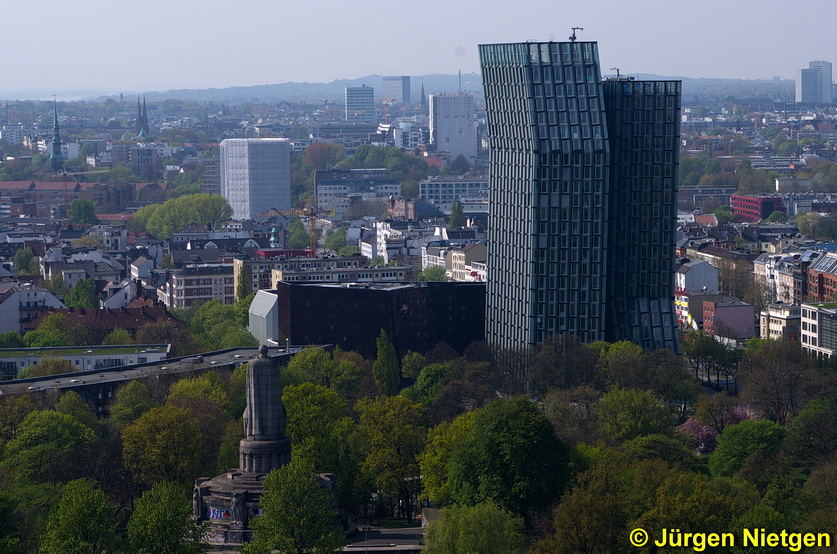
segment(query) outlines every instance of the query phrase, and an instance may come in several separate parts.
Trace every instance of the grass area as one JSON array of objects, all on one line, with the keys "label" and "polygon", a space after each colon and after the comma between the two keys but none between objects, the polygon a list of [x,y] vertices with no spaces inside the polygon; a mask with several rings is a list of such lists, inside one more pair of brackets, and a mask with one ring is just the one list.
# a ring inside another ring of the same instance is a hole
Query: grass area
[{"label": "grass area", "polygon": [[75,347],[31,348],[0,349],[0,358],[9,357],[45,356],[58,357],[89,355],[139,354],[144,350],[159,348],[159,352],[165,352],[166,345],[119,345],[115,346],[97,346]]}]

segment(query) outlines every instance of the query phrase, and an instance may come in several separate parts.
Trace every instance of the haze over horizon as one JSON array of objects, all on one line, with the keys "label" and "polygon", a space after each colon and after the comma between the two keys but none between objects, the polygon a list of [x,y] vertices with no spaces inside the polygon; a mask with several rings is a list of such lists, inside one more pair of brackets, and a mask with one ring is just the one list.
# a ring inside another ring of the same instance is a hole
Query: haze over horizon
[{"label": "haze over horizon", "polygon": [[[618,66],[623,74],[652,74],[693,78],[794,79],[797,70],[816,58],[837,62],[830,26],[837,13],[837,3],[815,0],[805,8],[818,17],[784,17],[788,4],[774,0],[751,4],[706,0],[686,13],[661,0],[641,0],[632,4],[610,0],[558,4],[544,0],[522,0],[511,6],[499,0],[424,3],[421,7],[364,0],[352,3],[324,0],[315,5],[254,0],[239,7],[216,1],[181,0],[175,3],[152,0],[126,7],[99,0],[72,7],[54,0],[37,3],[16,3],[4,8],[5,43],[26,46],[4,56],[0,81],[0,93],[81,91],[119,93],[218,88],[297,82],[324,83],[373,75],[403,75],[479,73],[477,44],[534,40],[565,41],[577,25],[579,41],[598,41],[603,74]],[[805,37],[788,41],[780,37]]]}]

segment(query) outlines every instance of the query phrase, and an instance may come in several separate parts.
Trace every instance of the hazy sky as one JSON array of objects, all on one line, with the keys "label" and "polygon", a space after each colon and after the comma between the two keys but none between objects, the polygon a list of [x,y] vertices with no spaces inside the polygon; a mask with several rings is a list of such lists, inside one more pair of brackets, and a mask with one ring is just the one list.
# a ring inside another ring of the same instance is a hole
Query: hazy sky
[{"label": "hazy sky", "polygon": [[580,26],[579,40],[598,41],[603,74],[618,66],[622,73],[650,73],[669,76],[743,78],[794,78],[796,70],[819,58],[837,63],[837,0],[810,0],[803,4],[783,0],[706,0],[688,3],[681,0],[434,0],[415,1],[345,0],[149,0],[112,2],[103,0],[18,2],[6,2],[1,12],[4,47],[0,56],[0,92],[19,91],[105,90],[115,92],[159,91],[182,88],[214,88],[295,81],[322,82],[382,73],[412,75],[479,71],[477,44],[534,40],[567,40],[573,26]]}]

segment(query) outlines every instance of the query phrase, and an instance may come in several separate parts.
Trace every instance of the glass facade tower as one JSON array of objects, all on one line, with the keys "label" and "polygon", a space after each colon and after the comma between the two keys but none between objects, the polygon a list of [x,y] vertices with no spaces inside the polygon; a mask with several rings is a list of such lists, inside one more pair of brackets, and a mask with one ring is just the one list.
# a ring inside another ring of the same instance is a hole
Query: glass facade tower
[{"label": "glass facade tower", "polygon": [[641,82],[624,79],[601,81],[597,44],[592,42],[489,44],[480,46],[490,146],[490,212],[486,340],[506,350],[522,350],[541,343],[551,334],[572,333],[586,342],[632,340],[646,348],[677,348],[673,306],[674,230],[679,139],[680,85],[679,81]]}]

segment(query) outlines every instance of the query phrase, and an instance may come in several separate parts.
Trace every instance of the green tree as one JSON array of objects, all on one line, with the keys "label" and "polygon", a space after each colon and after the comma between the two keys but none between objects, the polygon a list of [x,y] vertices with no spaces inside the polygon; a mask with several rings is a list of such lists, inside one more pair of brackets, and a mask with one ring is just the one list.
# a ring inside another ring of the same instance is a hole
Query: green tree
[{"label": "green tree", "polygon": [[452,502],[450,486],[448,479],[450,458],[452,453],[457,446],[466,439],[473,426],[477,411],[470,411],[459,416],[449,423],[443,422],[428,430],[427,443],[418,458],[419,465],[422,477],[423,496],[438,506],[445,506]]},{"label": "green tree", "polygon": [[39,268],[36,268],[34,262],[35,262],[32,250],[25,248],[20,248],[15,253],[13,259],[15,270],[18,276],[25,275],[33,275],[39,272]]},{"label": "green tree", "polygon": [[117,390],[115,400],[110,409],[110,423],[116,427],[120,428],[133,422],[155,405],[151,398],[149,390],[141,381],[131,380]]},{"label": "green tree", "polygon": [[619,443],[645,435],[658,434],[670,434],[673,427],[673,415],[668,407],[649,391],[643,391],[631,389],[613,389],[604,395],[598,410],[600,426],[609,438]]},{"label": "green tree", "polygon": [[714,372],[717,377],[726,372],[731,363],[731,353],[726,346],[704,331],[690,330],[684,337],[681,343],[683,353],[693,367],[696,378],[700,376],[700,372],[706,372],[707,379]]},{"label": "green tree", "polygon": [[0,348],[19,348],[24,346],[19,334],[13,331],[9,331],[11,332],[0,333]]},{"label": "green tree", "polygon": [[117,523],[113,516],[114,510],[104,493],[91,481],[80,479],[68,483],[61,492],[61,498],[48,520],[46,533],[41,542],[40,551],[46,554],[96,554],[113,551],[118,542]]},{"label": "green tree", "polygon": [[448,224],[449,228],[460,228],[465,226],[466,220],[462,205],[460,200],[456,197],[451,206],[451,210]]},{"label": "green tree", "polygon": [[444,382],[451,374],[451,366],[447,363],[435,363],[426,365],[421,371],[414,385],[402,391],[402,394],[412,399],[413,401],[421,403],[425,406],[429,406],[436,397]]},{"label": "green tree", "polygon": [[395,349],[385,331],[382,328],[376,341],[377,345],[377,356],[372,366],[374,378],[379,391],[385,395],[393,395],[398,394],[400,387],[400,368],[397,355]]},{"label": "green tree", "polygon": [[345,541],[341,528],[334,523],[337,513],[333,506],[333,496],[320,484],[319,479],[308,467],[297,461],[271,471],[264,480],[264,493],[259,501],[264,513],[251,522],[254,531],[253,540],[244,547],[245,554],[268,553],[274,550],[290,553],[303,554],[331,553],[340,550]]},{"label": "green tree", "polygon": [[406,354],[402,357],[401,366],[401,374],[405,377],[414,379],[417,378],[422,369],[426,364],[425,357],[419,353],[411,350],[408,350]]},{"label": "green tree", "polygon": [[181,379],[171,385],[167,398],[169,400],[186,397],[197,398],[207,398],[217,403],[220,408],[227,409],[230,404],[230,399],[225,387],[219,374],[214,372],[204,374],[198,377]]},{"label": "green tree", "polygon": [[283,404],[287,411],[287,435],[294,446],[293,456],[304,460],[317,472],[336,472],[338,464],[338,449],[337,422],[348,415],[347,405],[337,392],[323,386],[309,383],[284,387],[282,396]]},{"label": "green tree", "polygon": [[335,252],[338,252],[347,245],[346,234],[346,229],[343,227],[339,227],[326,237],[325,246],[326,248]]},{"label": "green tree", "polygon": [[243,263],[239,272],[236,284],[236,294],[235,296],[236,302],[242,301],[250,295],[252,294],[251,289],[251,271]]},{"label": "green tree", "polygon": [[289,362],[287,368],[289,372],[301,374],[316,383],[327,387],[331,387],[331,382],[335,375],[335,365],[333,361],[331,353],[322,348],[311,346],[303,349],[293,356]]},{"label": "green tree", "polygon": [[74,365],[70,361],[59,357],[44,357],[36,363],[28,366],[19,371],[18,378],[42,377],[44,376],[57,375],[77,372],[82,369]]},{"label": "green tree", "polygon": [[201,194],[186,195],[171,199],[158,206],[147,218],[145,225],[148,232],[158,238],[169,239],[176,232],[188,226],[196,223],[212,227],[229,219],[232,215],[232,210],[226,199],[219,195]]},{"label": "green tree", "polygon": [[293,249],[304,249],[310,247],[309,239],[309,235],[299,216],[292,216],[288,228],[288,248]]},{"label": "green tree", "polygon": [[127,330],[120,328],[116,328],[103,338],[101,345],[129,345],[134,343],[133,339]]},{"label": "green tree", "polygon": [[134,231],[141,232],[147,231],[147,226],[148,222],[154,214],[161,206],[161,204],[150,204],[140,208],[135,214],[130,223],[129,228]]},{"label": "green tree", "polygon": [[83,308],[88,309],[92,309],[96,308],[95,289],[95,285],[92,279],[81,279],[72,288],[70,292],[65,298],[64,302],[69,307],[79,309]]},{"label": "green tree", "polygon": [[182,171],[170,181],[168,182],[167,191],[169,198],[175,198],[186,195],[203,193],[203,173],[202,169],[188,171]]},{"label": "green tree", "polygon": [[91,475],[95,449],[98,442],[93,430],[69,415],[50,410],[30,412],[19,426],[14,439],[6,445],[4,463],[15,469],[18,479],[33,482],[67,482],[77,478]]},{"label": "green tree", "polygon": [[65,314],[57,312],[49,315],[42,319],[37,329],[29,331],[22,337],[26,347],[50,347],[80,345],[89,345],[89,330],[81,325],[71,324]]},{"label": "green tree", "polygon": [[359,430],[364,458],[361,464],[362,471],[375,485],[381,496],[388,500],[399,499],[402,503],[406,521],[411,522],[414,504],[418,495],[417,489],[419,470],[416,458],[423,446],[425,430],[416,423],[421,415],[420,406],[401,396],[383,396],[374,400],[362,399],[357,402],[355,409],[359,414]]},{"label": "green tree", "polygon": [[184,488],[176,483],[166,482],[159,482],[137,500],[136,507],[127,524],[127,536],[134,551],[138,554],[197,554],[210,551],[210,546],[202,542],[203,528],[195,524],[192,518],[192,508],[190,500]]},{"label": "green tree", "polygon": [[76,198],[71,202],[68,210],[68,214],[71,222],[76,223],[98,224],[99,220],[96,216],[96,205],[94,202],[80,198]]},{"label": "green tree", "polygon": [[448,279],[445,268],[440,266],[432,266],[421,271],[416,275],[415,280],[418,281],[439,281],[446,282]]},{"label": "green tree", "polygon": [[742,467],[749,456],[757,454],[766,459],[771,459],[778,450],[785,435],[785,429],[771,420],[746,420],[728,427],[718,437],[718,445],[709,458],[709,468],[713,475],[720,476],[732,476]]},{"label": "green tree", "polygon": [[449,479],[452,497],[459,504],[472,505],[484,502],[493,502],[515,514],[522,515],[529,511],[542,511],[559,497],[567,478],[567,449],[556,437],[549,422],[534,404],[525,397],[515,397],[510,400],[490,402],[477,415],[469,436],[454,449],[450,460]]},{"label": "green tree", "polygon": [[837,412],[832,402],[824,399],[816,399],[809,402],[794,418],[788,426],[783,448],[791,462],[795,465],[808,469],[827,459],[837,448]]},{"label": "green tree", "polygon": [[481,503],[474,506],[450,506],[440,510],[439,519],[429,525],[426,536],[427,552],[431,554],[509,554],[522,552],[525,544],[524,520],[491,503]]},{"label": "green tree", "polygon": [[766,223],[785,223],[789,220],[787,214],[783,211],[778,211],[778,210],[771,213],[764,221]]},{"label": "green tree", "polygon": [[641,347],[630,341],[624,340],[608,345],[600,354],[598,363],[602,379],[608,387],[637,388],[644,388],[645,367],[646,363],[645,355]]},{"label": "green tree", "polygon": [[645,513],[631,523],[631,527],[638,527],[646,529],[662,529],[669,528],[692,529],[700,528],[710,532],[720,533],[727,530],[730,522],[739,509],[735,498],[718,490],[719,486],[712,482],[705,476],[690,472],[668,471],[659,471],[657,475],[651,475],[649,469],[654,466],[644,466],[648,475],[636,478],[632,486],[637,488],[637,483],[649,482],[654,483],[656,491],[647,491],[656,497],[644,502],[639,499]]},{"label": "green tree", "polygon": [[734,219],[734,215],[730,206],[729,205],[725,205],[717,208],[713,213],[718,221],[719,225],[725,225],[731,223]]},{"label": "green tree", "polygon": [[79,394],[71,390],[69,390],[62,393],[60,398],[55,407],[57,412],[69,415],[79,422],[85,425],[95,431],[99,430],[99,423],[95,414],[91,411],[91,407]]},{"label": "green tree", "polygon": [[28,395],[16,395],[14,396],[6,396],[0,403],[0,444],[7,442],[15,437],[20,425],[31,412],[36,411],[37,407]]},{"label": "green tree", "polygon": [[151,484],[161,481],[172,481],[185,485],[192,483],[203,468],[202,463],[204,447],[204,439],[198,419],[191,410],[171,405],[166,405],[150,409],[123,430],[123,459],[125,467],[138,477],[141,482]]}]

